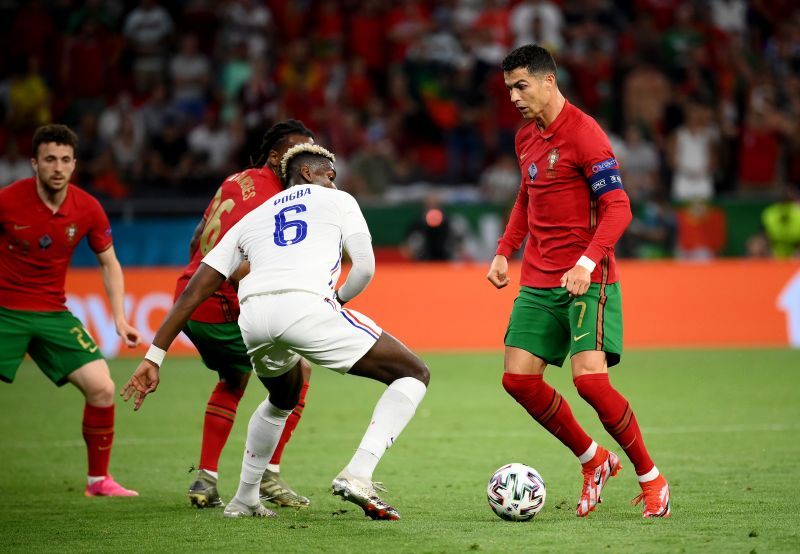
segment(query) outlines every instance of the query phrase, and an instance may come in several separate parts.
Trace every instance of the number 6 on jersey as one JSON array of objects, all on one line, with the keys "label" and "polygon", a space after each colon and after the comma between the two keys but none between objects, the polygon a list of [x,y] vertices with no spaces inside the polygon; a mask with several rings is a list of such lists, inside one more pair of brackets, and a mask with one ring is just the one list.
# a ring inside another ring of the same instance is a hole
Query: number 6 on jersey
[{"label": "number 6 on jersey", "polygon": [[[275,215],[275,222],[274,241],[276,245],[281,247],[299,243],[306,238],[308,226],[306,222],[301,220],[286,220],[286,212],[292,212],[301,213],[306,211],[306,206],[303,204],[297,204],[282,209],[279,213]],[[295,228],[295,236],[291,239],[287,239],[285,233],[288,228]]]}]

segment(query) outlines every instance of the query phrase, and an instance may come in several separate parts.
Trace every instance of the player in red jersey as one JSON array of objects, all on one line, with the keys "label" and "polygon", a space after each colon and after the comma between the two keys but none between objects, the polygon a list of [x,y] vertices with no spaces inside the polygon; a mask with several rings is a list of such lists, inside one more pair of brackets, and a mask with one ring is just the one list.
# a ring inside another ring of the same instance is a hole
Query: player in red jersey
[{"label": "player in red jersey", "polygon": [[529,237],[524,252],[520,294],[515,301],[505,338],[503,387],[537,421],[571,450],[581,462],[584,483],[576,514],[582,518],[595,509],[605,483],[622,467],[616,455],[597,445],[579,425],[565,399],[542,379],[548,364],[561,366],[568,353],[571,357],[572,375],[579,394],[594,408],[607,431],[618,442],[635,467],[642,493],[635,502],[644,501],[643,517],[665,517],[670,515],[670,494],[668,484],[650,458],[633,411],[627,400],[609,383],[608,367],[619,363],[622,351],[622,312],[614,246],[631,220],[630,203],[623,189],[618,165],[605,133],[593,119],[569,103],[560,92],[556,80],[556,65],[548,50],[531,44],[513,50],[502,62],[504,78],[512,102],[528,122],[516,134],[516,152],[522,177],[520,192],[486,278],[497,288],[508,286],[508,257]]},{"label": "player in red jersey", "polygon": [[[200,461],[196,480],[191,484],[188,494],[189,501],[199,508],[224,506],[217,490],[218,462],[233,425],[239,403],[253,370],[238,326],[239,306],[236,290],[228,281],[223,286],[194,311],[184,330],[198,350],[206,366],[219,374],[220,380],[209,398],[205,413]],[[175,293],[176,300],[198,268],[202,259],[217,243],[226,232],[245,215],[284,188],[278,176],[281,157],[288,149],[299,143],[313,142],[313,135],[299,120],[287,120],[275,125],[265,133],[261,149],[262,167],[252,168],[230,176],[220,186],[195,231],[190,246],[191,260],[178,280]],[[280,461],[284,448],[302,415],[310,376],[310,366],[302,360],[304,379],[300,400],[288,420],[261,484],[261,497],[281,506],[303,507],[309,505],[309,500],[294,491],[280,479]]]},{"label": "player in red jersey", "polygon": [[114,385],[107,365],[95,342],[78,319],[67,310],[64,286],[67,268],[75,248],[84,236],[98,258],[106,291],[111,305],[117,332],[131,349],[142,341],[139,332],[127,323],[123,308],[124,287],[123,274],[112,244],[110,224],[99,202],[85,191],[69,183],[76,164],[77,135],[64,125],[49,125],[38,128],[34,135],[32,149],[35,157],[31,159],[34,177],[18,181],[0,191],[0,380],[12,382],[26,352],[57,386],[70,382],[84,394],[83,434],[88,453],[88,480],[85,496],[138,496],[137,492],[123,488],[108,473],[114,430]]}]

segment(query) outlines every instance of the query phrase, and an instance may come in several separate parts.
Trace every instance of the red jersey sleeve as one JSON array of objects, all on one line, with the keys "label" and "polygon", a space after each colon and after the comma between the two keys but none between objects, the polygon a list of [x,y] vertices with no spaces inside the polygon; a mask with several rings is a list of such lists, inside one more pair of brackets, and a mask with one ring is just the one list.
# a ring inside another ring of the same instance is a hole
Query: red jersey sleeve
[{"label": "red jersey sleeve", "polygon": [[89,229],[87,233],[87,239],[90,247],[94,252],[99,253],[108,249],[112,244],[112,233],[110,223],[106,214],[98,201],[93,198],[90,204],[90,212]]},{"label": "red jersey sleeve", "polygon": [[593,238],[583,254],[595,263],[599,263],[603,257],[608,255],[627,227],[632,218],[629,199],[624,190],[618,164],[610,145],[607,135],[594,120],[590,119],[584,129],[575,135],[579,140],[577,145],[578,161],[592,193],[597,198],[598,214],[598,221]]},{"label": "red jersey sleeve", "polygon": [[523,178],[518,195],[513,207],[503,236],[499,239],[496,254],[510,258],[514,251],[518,250],[529,231],[528,220],[528,202],[529,198],[527,189],[527,185]]}]

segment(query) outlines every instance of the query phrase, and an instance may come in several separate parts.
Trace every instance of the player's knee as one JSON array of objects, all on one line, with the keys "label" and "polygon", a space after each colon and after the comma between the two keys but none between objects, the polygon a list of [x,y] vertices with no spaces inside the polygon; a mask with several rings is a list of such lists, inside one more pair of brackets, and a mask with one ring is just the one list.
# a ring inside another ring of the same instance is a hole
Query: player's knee
[{"label": "player's knee", "polygon": [[109,378],[107,379],[98,380],[89,384],[85,389],[85,396],[87,403],[94,406],[103,407],[109,406],[113,404],[115,395],[115,386],[112,380]]},{"label": "player's knee", "polygon": [[232,393],[241,396],[244,392],[247,386],[249,380],[250,374],[236,371],[237,372],[232,371],[225,374],[220,373],[220,383]]},{"label": "player's knee", "polygon": [[579,395],[585,400],[591,404],[606,396],[612,389],[606,374],[601,373],[595,374],[586,373],[576,376],[573,380],[574,384]]},{"label": "player's knee", "polygon": [[528,397],[537,394],[539,387],[543,381],[530,378],[526,375],[504,372],[502,379],[502,385],[505,391],[513,398],[519,402]]},{"label": "player's knee", "polygon": [[416,356],[412,356],[407,365],[404,376],[414,378],[422,382],[427,387],[430,380],[430,372],[426,364],[421,359]]}]

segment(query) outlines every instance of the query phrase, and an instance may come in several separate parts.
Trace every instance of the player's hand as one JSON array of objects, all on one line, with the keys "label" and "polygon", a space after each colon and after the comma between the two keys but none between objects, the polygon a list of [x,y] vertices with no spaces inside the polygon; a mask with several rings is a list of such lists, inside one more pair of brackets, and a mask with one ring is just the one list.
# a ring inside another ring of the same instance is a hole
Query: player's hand
[{"label": "player's hand", "polygon": [[135,328],[125,321],[121,321],[116,326],[117,333],[123,340],[128,348],[133,348],[141,344],[142,340],[141,333]]},{"label": "player's hand", "polygon": [[148,394],[155,392],[159,383],[159,367],[149,360],[143,359],[131,377],[122,389],[121,395],[126,402],[134,395],[134,410],[138,411]]},{"label": "player's hand", "polygon": [[562,276],[560,282],[562,287],[565,287],[571,297],[577,297],[586,293],[591,283],[591,274],[588,269],[580,265],[576,265]]},{"label": "player's hand", "polygon": [[510,280],[508,276],[508,261],[506,257],[502,255],[496,255],[493,260],[486,278],[498,289],[503,288],[509,284]]}]

